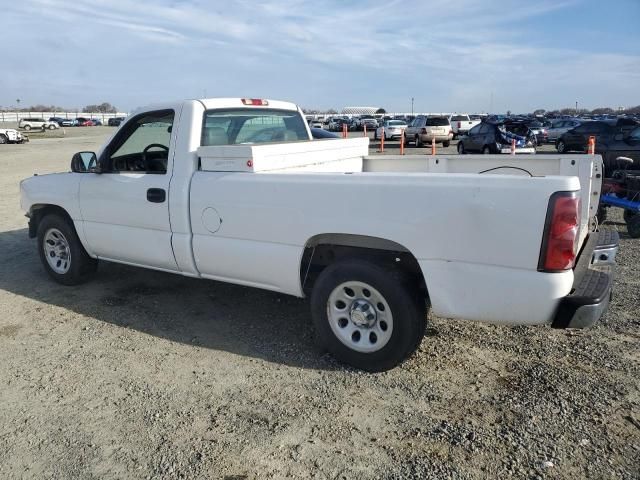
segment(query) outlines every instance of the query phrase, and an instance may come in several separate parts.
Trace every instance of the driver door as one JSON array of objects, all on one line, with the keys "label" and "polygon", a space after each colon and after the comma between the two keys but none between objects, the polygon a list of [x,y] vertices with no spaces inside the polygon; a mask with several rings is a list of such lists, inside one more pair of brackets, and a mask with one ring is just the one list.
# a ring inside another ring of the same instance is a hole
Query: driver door
[{"label": "driver door", "polygon": [[178,270],[171,245],[171,231],[169,218],[168,191],[172,168],[175,144],[175,137],[172,133],[175,114],[174,109],[143,113],[128,120],[102,152],[99,159],[100,173],[79,173],[82,177],[79,190],[79,201],[83,223],[83,229],[88,251],[103,259],[167,270]]}]

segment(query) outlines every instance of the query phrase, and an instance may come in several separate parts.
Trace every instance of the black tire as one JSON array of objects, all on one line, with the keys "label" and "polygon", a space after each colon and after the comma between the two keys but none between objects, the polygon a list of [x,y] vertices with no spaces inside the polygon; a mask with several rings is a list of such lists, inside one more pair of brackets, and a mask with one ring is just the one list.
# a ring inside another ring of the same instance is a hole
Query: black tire
[{"label": "black tire", "polygon": [[[96,271],[98,262],[97,260],[90,257],[82,245],[78,237],[74,227],[67,219],[57,214],[48,214],[42,218],[38,225],[37,236],[38,249],[41,261],[45,269],[51,278],[57,282],[64,285],[76,285],[85,282],[88,276]],[[44,244],[46,235],[51,229],[55,229],[62,233],[68,244],[70,255],[70,264],[68,270],[64,273],[59,273],[53,270],[46,258]]]},{"label": "black tire", "polygon": [[416,135],[415,138],[415,146],[416,148],[420,148],[424,146],[423,145],[419,135]]},{"label": "black tire", "polygon": [[559,140],[556,145],[556,148],[559,153],[567,153],[568,149],[567,151],[566,145],[563,140]]},{"label": "black tire", "polygon": [[23,127],[26,131],[27,131],[31,130],[31,126],[28,124]]},{"label": "black tire", "polygon": [[632,216],[626,221],[628,234],[633,238],[640,238],[640,215],[637,214]]},{"label": "black tire", "polygon": [[446,148],[450,146],[450,141],[444,141],[443,144],[443,148]]},{"label": "black tire", "polygon": [[53,124],[48,127],[51,131],[52,130],[56,128],[55,125],[54,126]]},{"label": "black tire", "polygon": [[377,133],[377,129],[375,132],[374,130],[374,135],[373,139],[376,140],[378,139]]},{"label": "black tire", "polygon": [[464,145],[462,141],[459,141],[457,145],[457,148],[458,154],[462,154],[461,155],[466,153]]},{"label": "black tire", "polygon": [[0,135],[0,144],[4,144],[8,143],[8,139],[7,136],[3,135]]},{"label": "black tire", "polygon": [[487,154],[491,154],[491,148],[487,145],[486,144],[483,148],[482,153],[486,155]]},{"label": "black tire", "polygon": [[600,204],[597,211],[598,223],[602,224],[606,221],[607,215],[607,208],[602,204]]},{"label": "black tire", "polygon": [[623,212],[623,217],[625,222],[629,222],[631,218],[640,215],[640,214],[632,210],[627,210],[626,208]]},{"label": "black tire", "polygon": [[[355,259],[337,262],[324,269],[316,281],[311,297],[311,312],[317,336],[318,342],[340,361],[356,368],[371,372],[385,371],[396,366],[415,352],[424,336],[426,325],[426,314],[427,308],[417,289],[402,275],[390,275],[389,271],[365,261]],[[376,351],[364,353],[349,347],[338,338],[331,327],[327,308],[330,296],[335,289],[345,282],[362,282],[378,291],[384,298],[393,317],[392,332],[386,344]]]}]

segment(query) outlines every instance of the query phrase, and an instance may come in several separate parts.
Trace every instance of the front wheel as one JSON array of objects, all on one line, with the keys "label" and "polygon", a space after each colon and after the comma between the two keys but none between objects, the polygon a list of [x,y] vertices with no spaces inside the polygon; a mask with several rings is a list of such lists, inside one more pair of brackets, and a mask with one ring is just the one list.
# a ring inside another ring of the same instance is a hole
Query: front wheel
[{"label": "front wheel", "polygon": [[67,219],[55,214],[45,215],[39,223],[37,234],[39,252],[42,264],[51,278],[64,285],[76,285],[82,283],[90,273],[96,272],[97,261],[89,256],[82,245],[72,224]]},{"label": "front wheel", "polygon": [[459,154],[463,154],[467,153],[465,151],[464,145],[462,141],[459,141],[457,145],[457,150]]},{"label": "front wheel", "polygon": [[423,338],[426,326],[426,307],[416,288],[399,276],[390,275],[388,271],[368,262],[359,260],[345,260],[329,266],[319,275],[311,296],[311,312],[319,342],[337,359],[356,368],[372,372],[384,371],[395,367],[415,351]]},{"label": "front wheel", "polygon": [[419,135],[416,135],[415,140],[415,144],[416,148],[420,148],[424,145],[423,144],[421,140]]},{"label": "front wheel", "polygon": [[51,130],[52,130],[56,128],[55,125],[52,124],[51,126],[50,124],[48,128]]},{"label": "front wheel", "polygon": [[8,143],[8,139],[6,135],[0,134],[0,144],[4,144]]},{"label": "front wheel", "polygon": [[450,146],[450,141],[444,141],[443,143],[443,147],[446,148]]},{"label": "front wheel", "polygon": [[487,146],[484,146],[482,152],[483,154],[487,155],[492,153],[490,148],[487,144]]},{"label": "front wheel", "polygon": [[27,131],[31,130],[31,126],[27,124],[27,125],[24,126],[24,129]]}]

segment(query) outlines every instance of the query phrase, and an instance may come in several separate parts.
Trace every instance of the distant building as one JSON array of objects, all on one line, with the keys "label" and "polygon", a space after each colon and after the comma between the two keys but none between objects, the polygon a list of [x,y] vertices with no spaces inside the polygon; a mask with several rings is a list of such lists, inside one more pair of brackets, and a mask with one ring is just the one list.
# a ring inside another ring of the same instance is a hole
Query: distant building
[{"label": "distant building", "polygon": [[348,115],[374,115],[377,111],[382,110],[381,107],[356,106],[351,106],[349,107],[344,107],[341,113]]}]

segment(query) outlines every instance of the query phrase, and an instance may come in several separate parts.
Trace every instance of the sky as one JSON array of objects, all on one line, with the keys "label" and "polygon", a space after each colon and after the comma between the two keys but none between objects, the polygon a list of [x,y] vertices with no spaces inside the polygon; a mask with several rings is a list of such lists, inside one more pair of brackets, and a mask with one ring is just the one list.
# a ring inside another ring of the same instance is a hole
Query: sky
[{"label": "sky", "polygon": [[178,99],[228,96],[289,100],[308,108],[339,110],[346,106],[378,106],[394,112],[410,112],[413,97],[415,112],[521,112],[568,107],[590,108],[640,105],[640,0],[458,0],[450,2],[426,0],[235,0],[0,0],[0,32],[2,59],[0,66],[0,107],[9,108],[15,105],[53,104],[73,108],[109,101],[124,112],[146,104]]}]

